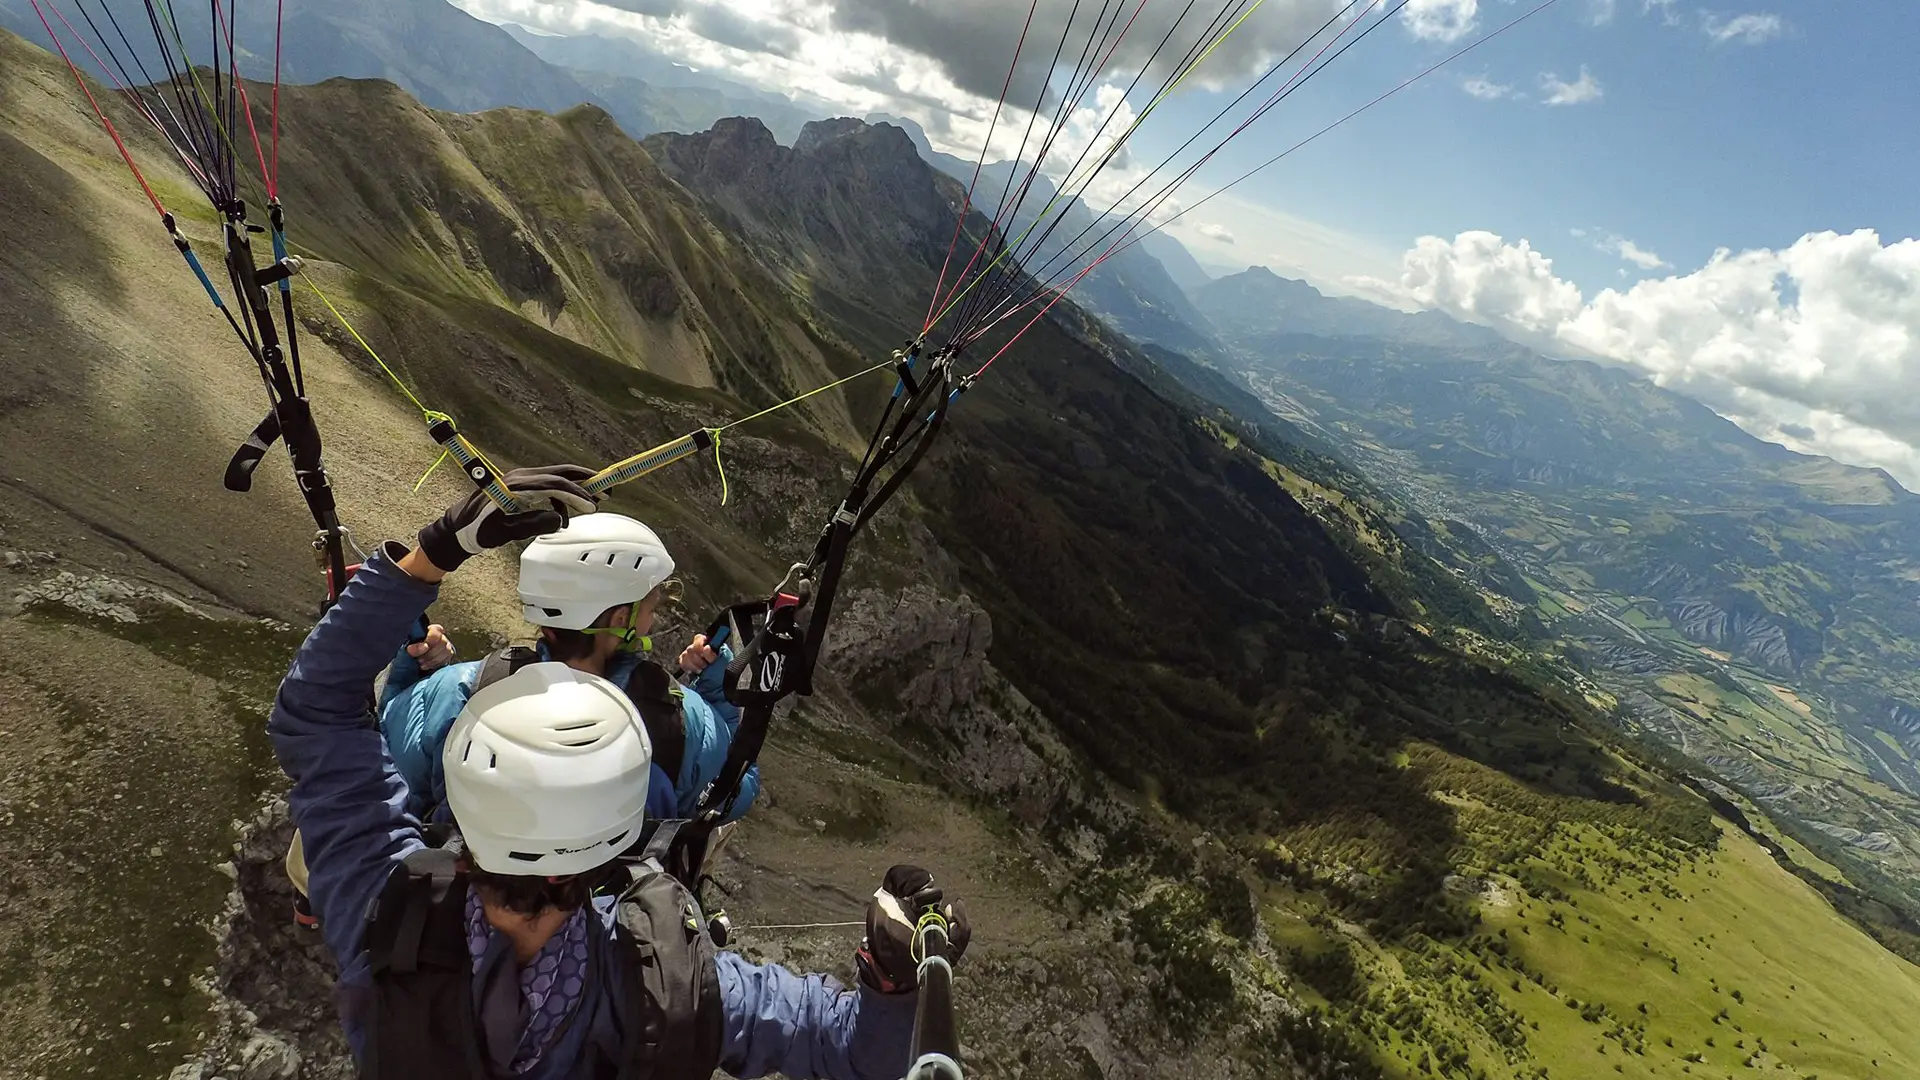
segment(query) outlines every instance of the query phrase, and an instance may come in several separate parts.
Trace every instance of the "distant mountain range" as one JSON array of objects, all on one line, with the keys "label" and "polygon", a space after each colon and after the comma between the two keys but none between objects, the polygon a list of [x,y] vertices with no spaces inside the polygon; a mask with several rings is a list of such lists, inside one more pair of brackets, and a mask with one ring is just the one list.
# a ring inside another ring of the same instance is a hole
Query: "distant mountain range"
[{"label": "distant mountain range", "polygon": [[[1494,589],[1537,616],[1621,703],[1629,722],[1706,762],[1722,777],[1835,836],[1859,838],[1856,856],[1907,875],[1920,870],[1920,744],[1920,503],[1882,470],[1857,468],[1759,440],[1691,398],[1661,389],[1634,370],[1544,357],[1487,331],[1430,312],[1412,315],[1334,297],[1257,268],[1204,285],[1193,297],[1227,349],[1221,365],[1274,413],[1323,440],[1368,478],[1431,519],[1476,533],[1523,575],[1521,587]],[[1902,844],[1883,846],[1872,838],[1891,829]]]},{"label": "distant mountain range", "polygon": [[517,42],[544,61],[566,70],[574,79],[594,93],[609,97],[637,94],[653,126],[647,131],[630,131],[636,138],[659,131],[696,132],[707,130],[721,118],[748,115],[760,119],[781,143],[791,145],[807,122],[826,116],[826,107],[804,108],[788,97],[694,69],[646,48],[635,40],[601,35],[564,36],[537,32],[516,24],[504,24],[501,28]]},{"label": "distant mountain range", "polygon": [[1309,284],[1277,275],[1258,265],[1236,275],[1210,281],[1192,293],[1196,308],[1220,333],[1239,338],[1275,333],[1374,338],[1411,344],[1504,350],[1515,346],[1492,329],[1466,323],[1434,310],[1409,314],[1356,298],[1328,297]]},{"label": "distant mountain range", "polygon": [[[634,139],[663,130],[703,131],[725,115],[757,115],[786,140],[797,136],[802,125],[815,116],[785,98],[682,66],[632,40],[608,37],[557,37],[483,21],[442,0],[286,0],[280,62],[283,82],[311,84],[337,77],[386,79],[432,107],[461,113],[514,106],[559,113],[582,103],[603,107]],[[231,9],[243,76],[272,79],[275,5],[235,4]],[[0,0],[0,25],[45,48],[51,43],[28,0]],[[174,11],[185,41],[207,40],[209,9],[179,4]],[[102,0],[117,18],[145,20],[144,8],[133,0]],[[150,71],[158,72],[157,56],[141,54]],[[81,49],[75,61],[94,67]]]}]

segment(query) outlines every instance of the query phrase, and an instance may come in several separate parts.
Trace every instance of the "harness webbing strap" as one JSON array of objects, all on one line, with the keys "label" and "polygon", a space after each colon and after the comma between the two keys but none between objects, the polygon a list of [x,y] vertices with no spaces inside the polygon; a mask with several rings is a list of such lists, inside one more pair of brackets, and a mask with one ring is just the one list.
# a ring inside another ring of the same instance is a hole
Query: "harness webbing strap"
[{"label": "harness webbing strap", "polygon": [[401,973],[410,973],[417,970],[422,939],[429,912],[435,899],[432,879],[423,877],[407,881],[406,888],[411,894],[387,957],[389,970]]}]

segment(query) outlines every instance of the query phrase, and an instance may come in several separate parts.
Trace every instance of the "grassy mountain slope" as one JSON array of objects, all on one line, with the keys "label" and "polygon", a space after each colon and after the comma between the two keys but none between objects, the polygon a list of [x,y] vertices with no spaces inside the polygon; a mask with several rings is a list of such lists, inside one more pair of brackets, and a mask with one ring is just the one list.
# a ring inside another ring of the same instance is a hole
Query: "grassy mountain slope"
[{"label": "grassy mountain slope", "polygon": [[[1429,634],[1354,549],[1372,526],[1326,512],[1149,358],[1077,313],[1042,325],[956,405],[948,440],[925,463],[908,493],[862,538],[829,648],[825,692],[789,714],[766,762],[768,792],[723,869],[738,892],[753,955],[843,966],[851,940],[770,925],[848,918],[876,874],[901,851],[935,864],[969,898],[978,929],[963,989],[971,1067],[981,1076],[1589,1075],[1544,997],[1520,1007],[1542,1030],[1500,1027],[1504,1055],[1461,1061],[1451,1026],[1497,1027],[1503,1014],[1467,983],[1471,971],[1442,976],[1415,963],[1423,949],[1467,954],[1498,904],[1474,883],[1503,875],[1534,899],[1571,907],[1568,877],[1718,873],[1739,846],[1722,840],[1705,803],[1656,761],[1617,739],[1577,693]],[[952,189],[908,154],[895,133],[824,124],[791,149],[730,129],[636,146],[596,112],[451,116],[421,109],[387,86],[342,82],[286,91],[286,197],[312,274],[432,403],[508,464],[564,457],[603,461],[853,369],[920,318],[951,228]],[[33,731],[5,744],[0,865],[8,914],[76,910],[97,882],[51,872],[66,849],[55,824],[100,821],[116,867],[136,866],[180,908],[139,909],[137,918],[202,920],[224,885],[210,865],[220,824],[271,777],[234,778],[232,725],[258,738],[253,679],[271,678],[290,641],[262,626],[183,650],[209,624],[148,593],[122,599],[133,621],[98,614],[120,579],[140,579],[235,619],[238,611],[304,619],[315,590],[301,512],[270,457],[253,495],[220,492],[213,477],[261,408],[240,358],[84,112],[57,62],[0,35],[0,162],[22,193],[1,203],[3,539],[19,594],[0,615],[8,701],[43,702],[64,686],[99,693],[71,714],[36,706],[7,730]],[[857,383],[725,443],[732,500],[703,463],[679,465],[622,494],[615,505],[658,523],[676,543],[691,596],[682,629],[721,601],[763,589],[811,539],[849,467],[847,447],[887,387]],[[202,1026],[204,993],[188,977],[215,958],[183,933],[176,951],[118,949],[120,928],[62,950],[0,919],[5,1057],[23,1072],[146,1075],[179,1061]],[[201,1075],[243,1076],[302,1050],[284,1075],[339,1075],[324,962],[287,931],[271,812],[243,846],[214,975],[200,986],[226,1001]],[[308,373],[341,495],[363,537],[404,534],[458,492],[458,478],[408,490],[431,451],[415,415],[301,293]],[[504,558],[461,571],[441,611],[474,647],[517,630]],[[1608,935],[1527,960],[1563,989],[1628,954]],[[1746,1029],[1787,1044],[1801,1028],[1851,1033],[1837,990]],[[1380,957],[1337,994],[1322,948],[1288,928],[1309,919]],[[1912,969],[1864,950],[1854,985],[1888,1003],[1914,994]],[[1767,946],[1728,961],[1722,985],[1772,985],[1758,972],[1804,955]],[[1865,949],[1831,910],[1800,903],[1801,940]],[[1746,884],[1702,912],[1724,936],[1752,913]],[[64,782],[101,773],[129,783],[126,811]],[[1368,997],[1411,970],[1426,992],[1417,1010]],[[1750,878],[1766,891],[1798,884],[1755,861]],[[185,183],[156,166],[163,196],[185,208]],[[139,686],[185,686],[186,699],[147,700]],[[351,151],[346,130],[391,152]],[[178,752],[140,756],[163,733]]]}]

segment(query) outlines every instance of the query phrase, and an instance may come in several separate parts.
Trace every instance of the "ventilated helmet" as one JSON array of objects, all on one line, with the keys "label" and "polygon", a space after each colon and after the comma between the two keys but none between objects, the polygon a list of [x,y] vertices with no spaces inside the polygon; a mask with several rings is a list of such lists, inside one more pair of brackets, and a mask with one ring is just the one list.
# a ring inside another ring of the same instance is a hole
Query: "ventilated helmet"
[{"label": "ventilated helmet", "polygon": [[537,625],[570,630],[587,630],[607,609],[639,602],[673,574],[674,562],[656,533],[636,519],[604,511],[573,518],[564,529],[537,538],[524,550],[520,562],[519,589],[526,619]]},{"label": "ventilated helmet", "polygon": [[471,858],[482,869],[498,874],[553,876],[577,874],[606,864],[637,838],[643,820],[652,750],[642,719],[628,695],[610,681],[556,662],[532,663],[473,693],[451,728],[442,752],[447,801]]}]

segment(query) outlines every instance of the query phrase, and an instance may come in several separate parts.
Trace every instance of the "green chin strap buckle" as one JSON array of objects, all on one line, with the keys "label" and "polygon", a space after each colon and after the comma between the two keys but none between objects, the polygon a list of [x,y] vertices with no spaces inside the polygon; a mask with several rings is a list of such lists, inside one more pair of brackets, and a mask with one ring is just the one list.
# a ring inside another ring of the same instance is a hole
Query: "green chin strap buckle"
[{"label": "green chin strap buckle", "polygon": [[652,652],[652,641],[649,635],[638,634],[632,627],[590,627],[580,632],[590,635],[612,635],[620,641],[622,651],[633,652]]}]

